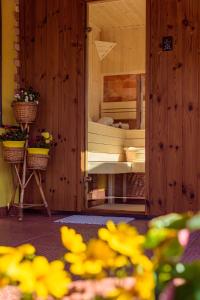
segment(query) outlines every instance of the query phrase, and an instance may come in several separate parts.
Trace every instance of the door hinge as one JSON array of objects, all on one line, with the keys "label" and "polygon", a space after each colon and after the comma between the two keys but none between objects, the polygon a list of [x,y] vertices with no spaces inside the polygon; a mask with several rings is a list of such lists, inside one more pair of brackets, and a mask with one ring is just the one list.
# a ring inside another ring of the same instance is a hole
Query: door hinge
[{"label": "door hinge", "polygon": [[92,27],[89,27],[89,26],[85,28],[85,32],[88,33],[92,31]]},{"label": "door hinge", "polygon": [[85,176],[84,179],[84,183],[87,183],[92,182],[92,177],[90,176]]}]

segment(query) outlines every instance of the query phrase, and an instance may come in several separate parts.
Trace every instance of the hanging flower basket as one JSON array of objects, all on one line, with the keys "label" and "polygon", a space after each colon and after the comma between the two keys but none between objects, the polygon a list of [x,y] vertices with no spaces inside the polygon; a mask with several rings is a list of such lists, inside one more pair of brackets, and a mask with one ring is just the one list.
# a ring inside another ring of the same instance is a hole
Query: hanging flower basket
[{"label": "hanging flower basket", "polygon": [[5,161],[9,163],[22,163],[24,158],[24,149],[25,141],[4,141],[3,144],[3,156]]},{"label": "hanging flower basket", "polygon": [[14,101],[12,105],[16,121],[20,124],[30,123],[34,123],[36,119],[38,107],[38,104],[35,102],[18,102]]},{"label": "hanging flower basket", "polygon": [[37,114],[38,104],[38,100],[40,96],[38,92],[34,91],[32,87],[28,87],[30,88],[20,89],[15,95],[15,99],[12,104],[16,120],[19,124],[23,124],[27,123],[29,124],[35,122]]},{"label": "hanging flower basket", "polygon": [[48,156],[49,149],[37,148],[28,148],[27,151],[28,151],[27,160],[27,165],[29,169],[44,170],[48,169],[47,168],[48,163],[49,155]]}]

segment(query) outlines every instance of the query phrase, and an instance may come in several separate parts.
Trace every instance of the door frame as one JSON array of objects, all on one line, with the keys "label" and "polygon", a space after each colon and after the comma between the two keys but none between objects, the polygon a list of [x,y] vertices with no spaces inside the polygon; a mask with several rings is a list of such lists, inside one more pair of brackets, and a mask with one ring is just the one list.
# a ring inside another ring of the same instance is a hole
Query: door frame
[{"label": "door frame", "polygon": [[4,126],[3,125],[3,105],[2,101],[3,103],[2,94],[2,1],[0,1],[0,60],[1,64],[0,69],[0,127]]},{"label": "door frame", "polygon": [[[151,42],[151,0],[146,0],[146,62],[145,85],[145,177],[146,189],[146,193],[147,215],[150,211],[150,204],[149,200],[150,192],[149,180],[150,176],[150,165],[149,161],[150,153],[150,109],[151,109],[150,104],[150,98],[151,76],[151,66],[150,62]],[[88,119],[87,113],[88,115],[87,93],[86,89],[87,85],[87,51],[86,53],[87,39],[84,46],[85,52],[85,93],[84,98],[85,96],[85,128],[86,132],[85,137],[85,147],[87,144],[87,131],[88,127],[87,123]],[[101,3],[109,2],[113,2],[118,0],[85,0],[85,22],[87,27],[87,15],[88,9],[87,4],[93,2],[103,2]],[[87,169],[86,171],[87,161],[87,146],[86,148],[84,160],[85,170],[85,175],[87,175]],[[83,207],[85,207],[86,199],[84,199],[85,203],[83,203]],[[86,198],[86,192],[85,195]]]}]

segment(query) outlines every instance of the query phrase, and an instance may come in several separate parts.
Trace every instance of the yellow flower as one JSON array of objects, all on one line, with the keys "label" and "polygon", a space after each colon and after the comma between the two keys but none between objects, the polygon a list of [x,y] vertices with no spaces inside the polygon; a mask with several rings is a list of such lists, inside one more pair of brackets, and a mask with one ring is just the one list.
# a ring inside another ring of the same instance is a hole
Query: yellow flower
[{"label": "yellow flower", "polygon": [[134,288],[139,299],[144,300],[154,300],[155,298],[154,294],[155,290],[155,282],[154,273],[152,272],[144,272],[144,273],[139,275],[135,275],[136,282]]},{"label": "yellow flower", "polygon": [[30,294],[34,292],[40,297],[46,299],[50,295],[55,296],[53,297],[59,298],[63,297],[67,292],[68,285],[70,280],[67,274],[64,269],[64,264],[60,261],[54,261],[50,263],[48,261],[45,257],[37,256],[32,262],[28,261],[23,262],[20,264],[16,273],[16,280],[20,282],[19,287],[22,292]]},{"label": "yellow flower", "polygon": [[123,255],[130,257],[133,257],[140,254],[142,250],[142,245],[144,244],[145,238],[141,235],[139,235],[136,229],[131,226],[127,224],[122,223],[116,226],[111,220],[107,224],[107,228],[101,228],[98,233],[100,238],[108,243],[108,244],[113,250],[118,252]]},{"label": "yellow flower", "polygon": [[152,262],[149,258],[144,255],[139,255],[135,257],[130,258],[134,266],[135,265],[134,277],[136,280],[135,287],[134,287],[136,294],[140,300],[152,300],[154,299],[155,281],[154,270],[154,266]]},{"label": "yellow flower", "polygon": [[62,242],[65,247],[68,250],[75,253],[80,253],[85,251],[86,249],[86,245],[83,241],[83,239],[81,235],[76,233],[77,232],[73,229],[68,228],[67,226],[63,226],[61,229],[61,236]]},{"label": "yellow flower", "polygon": [[67,287],[70,280],[67,274],[64,270],[64,264],[60,261],[54,261],[50,263],[48,261],[45,257],[40,257],[40,256],[35,258],[32,264],[32,271],[34,275],[36,281],[35,286],[35,291],[38,296],[46,298],[49,294],[55,297],[60,298],[65,295],[67,291]]},{"label": "yellow flower", "polygon": [[153,271],[154,267],[153,263],[152,262],[147,256],[143,255],[138,255],[136,256],[131,258],[131,263],[132,261],[133,265],[135,265],[140,266],[138,267],[142,269],[142,271],[151,272]]},{"label": "yellow flower", "polygon": [[94,276],[100,276],[104,274],[104,269],[111,268],[119,268],[127,265],[127,258],[121,255],[117,255],[105,242],[101,240],[93,239],[88,244],[85,252],[81,253],[67,253],[65,256],[66,261],[70,263],[71,265],[70,269],[72,273],[77,275]]},{"label": "yellow flower", "polygon": [[83,276],[83,275],[88,276],[96,276],[101,274],[103,270],[103,261],[94,257],[87,256],[86,252],[82,253],[67,253],[65,256],[66,261],[70,263],[71,264],[70,269],[71,272],[76,275]]},{"label": "yellow flower", "polygon": [[54,261],[50,263],[50,269],[48,275],[46,279],[46,283],[50,294],[57,298],[61,298],[63,296],[67,293],[67,289],[70,282],[71,281],[69,276],[64,269],[64,265],[62,262],[58,261]]},{"label": "yellow flower", "polygon": [[15,250],[16,249],[12,247],[0,246],[0,255],[3,255],[13,253]]},{"label": "yellow flower", "polygon": [[31,293],[35,292],[36,280],[35,275],[34,277],[32,266],[32,262],[30,261],[24,261],[18,265],[15,272],[12,277],[12,279],[19,282],[19,287],[22,293],[33,294]]},{"label": "yellow flower", "polygon": [[62,298],[66,294],[68,286],[70,279],[67,273],[64,269],[64,264],[60,261],[54,261],[50,263],[48,261],[45,257],[40,257],[42,256],[34,257],[32,261],[25,258],[34,254],[35,250],[31,245],[23,245],[16,248],[11,248],[1,247],[1,253],[9,253],[0,256],[0,286],[3,286],[17,282],[22,293],[31,294],[36,293],[40,297],[46,299],[48,295],[50,295],[56,298]]},{"label": "yellow flower", "polygon": [[18,251],[20,252],[25,256],[31,256],[35,254],[35,248],[30,244],[25,244],[23,245],[22,245],[18,247],[17,248]]},{"label": "yellow flower", "polygon": [[49,139],[50,136],[49,132],[42,132],[41,134],[45,139]]},{"label": "yellow flower", "polygon": [[11,254],[4,255],[0,257],[0,275],[6,276],[10,278],[11,280],[15,280],[16,279],[15,275],[16,275],[19,265],[23,258],[23,256],[20,252],[16,251]]},{"label": "yellow flower", "polygon": [[122,300],[131,300],[135,299],[133,298],[133,294],[130,290],[130,292],[122,289],[116,289],[114,290],[107,295],[108,300],[109,299]]}]

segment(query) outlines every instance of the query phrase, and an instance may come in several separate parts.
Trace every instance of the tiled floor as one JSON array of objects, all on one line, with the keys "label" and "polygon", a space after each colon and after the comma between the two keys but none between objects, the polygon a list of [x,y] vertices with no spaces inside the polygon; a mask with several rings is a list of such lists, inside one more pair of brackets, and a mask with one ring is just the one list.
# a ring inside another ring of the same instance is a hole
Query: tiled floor
[{"label": "tiled floor", "polygon": [[[16,217],[9,217],[0,219],[0,245],[15,246],[25,243],[30,243],[34,245],[37,249],[37,254],[44,255],[50,259],[50,260],[61,257],[64,253],[64,249],[61,243],[59,230],[62,225],[54,222],[54,221],[65,216],[61,215],[54,215],[53,217],[49,218],[44,215],[34,215],[26,214],[23,222],[19,222]],[[184,261],[191,261],[195,260],[200,259],[200,232],[195,232],[197,233],[192,234],[189,245],[186,250],[184,257]],[[71,227],[75,228],[78,232],[82,234],[85,240],[89,239],[96,236],[99,226],[93,225],[74,225],[70,224],[70,228]],[[134,220],[131,224],[138,228],[141,233],[144,233],[147,229],[147,220]]]},{"label": "tiled floor", "polygon": [[[49,219],[46,215],[34,215],[26,214],[24,218],[23,222],[19,222],[16,217],[9,217],[0,219],[0,245],[15,246],[25,243],[30,243],[34,245],[37,249],[37,254],[47,256],[50,260],[61,257],[64,252],[60,239],[60,234],[59,230],[62,225],[54,222],[54,221],[65,216],[61,215],[55,215]],[[75,228],[78,232],[82,234],[85,240],[87,240],[96,236],[99,226],[93,225],[75,225],[71,224],[68,226]],[[132,222],[133,225],[137,227],[140,232],[145,232],[147,227],[147,221],[141,220],[137,220]]]}]

